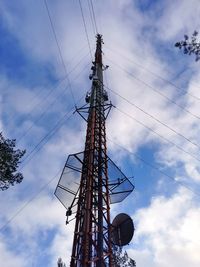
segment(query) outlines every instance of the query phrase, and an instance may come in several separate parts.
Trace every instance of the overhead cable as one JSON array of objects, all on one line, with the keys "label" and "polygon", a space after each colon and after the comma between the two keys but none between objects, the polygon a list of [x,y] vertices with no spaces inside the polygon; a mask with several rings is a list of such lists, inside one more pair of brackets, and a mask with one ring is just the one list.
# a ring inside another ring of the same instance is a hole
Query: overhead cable
[{"label": "overhead cable", "polygon": [[163,81],[169,84],[174,87],[180,91],[181,91],[180,97],[182,95],[187,95],[197,100],[200,100],[200,97],[197,96],[191,93],[186,90],[185,90],[178,86],[173,82],[165,78],[159,74],[156,73],[133,60],[129,58],[128,58],[124,55],[118,51],[114,51],[113,47],[112,50],[110,47],[106,46],[105,47],[111,51],[111,52],[116,53],[128,61],[134,64],[135,65],[136,65],[140,68],[146,71]]},{"label": "overhead cable", "polygon": [[91,1],[87,0],[89,11],[91,23],[94,35],[95,37],[96,33],[95,26],[94,22],[91,8],[90,3],[90,2]]},{"label": "overhead cable", "polygon": [[12,215],[0,229],[0,231],[3,231],[21,212],[37,198],[42,191],[44,191],[44,189],[56,179],[59,173],[61,173],[62,170],[59,170],[56,174],[55,176],[54,176],[43,185],[36,194],[32,197],[19,209]]},{"label": "overhead cable", "polygon": [[54,25],[53,24],[53,23],[50,12],[48,7],[47,0],[44,0],[45,5],[47,12],[51,27],[55,40],[59,53],[62,64],[64,68],[65,73],[68,81],[70,91],[74,104],[75,107],[76,105],[75,98],[73,92],[70,81],[68,75],[68,74],[64,60],[62,54],[60,46],[58,40]]},{"label": "overhead cable", "polygon": [[131,115],[121,110],[117,107],[115,107],[118,111],[131,119],[137,122],[137,123],[141,125],[149,131],[152,132],[168,143],[174,146],[178,149],[187,154],[195,159],[200,162],[200,158],[196,157],[194,154],[187,151],[180,146],[176,144],[167,138],[162,135],[158,133],[150,127],[146,125],[142,122],[137,119]]},{"label": "overhead cable", "polygon": [[[28,162],[30,162],[32,159],[36,154],[49,140],[61,127],[63,124],[64,123],[71,118],[74,113],[74,107],[72,107],[71,110],[64,114],[61,118],[47,134],[40,139],[40,140],[34,147],[26,156],[21,162],[21,163],[25,162],[26,163],[22,166],[21,166],[19,170],[22,170]],[[78,102],[83,99],[84,96],[82,96],[79,100]]]},{"label": "overhead cable", "polygon": [[147,87],[151,89],[151,90],[155,92],[164,98],[168,100],[167,101],[172,103],[177,106],[185,112],[196,118],[200,120],[200,117],[197,115],[193,113],[184,107],[173,100],[169,98],[169,97],[162,93],[158,90],[154,88],[154,87],[150,85],[146,82],[142,80],[136,76],[132,73],[128,71],[123,68],[118,64],[117,63],[112,61],[113,60],[107,59],[115,65],[113,66],[117,66],[118,67],[130,76],[136,80],[143,84]]},{"label": "overhead cable", "polygon": [[164,126],[173,132],[187,141],[200,149],[200,146],[196,143],[192,141],[188,138],[183,135],[172,128],[165,123],[164,123],[153,115],[143,109],[134,103],[122,96],[118,93],[113,90],[105,85],[104,84],[105,88],[106,88],[122,99],[142,112],[147,115],[151,118]]},{"label": "overhead cable", "polygon": [[94,1],[90,0],[92,12],[94,22],[96,33],[97,35],[98,32],[96,20],[96,16],[94,10],[93,2]]},{"label": "overhead cable", "polygon": [[[32,122],[32,123],[24,132],[18,139],[17,143],[19,143],[30,131],[34,126],[36,122],[37,124],[47,113],[50,108],[52,109],[53,106],[58,100],[61,96],[64,96],[65,92],[65,91],[67,88],[67,86],[66,86],[64,87],[63,87],[61,91],[55,98],[55,99],[48,104],[48,106],[43,109],[42,112],[38,118]],[[90,64],[88,62],[84,67],[74,78],[75,79],[77,79],[85,68]]]},{"label": "overhead cable", "polygon": [[118,143],[114,142],[112,139],[108,138],[107,138],[108,140],[120,148],[124,150],[130,154],[134,155],[135,157],[141,161],[146,165],[147,165],[151,168],[157,171],[163,175],[170,179],[176,183],[179,184],[185,188],[190,191],[195,195],[199,197],[200,197],[200,194],[196,192],[191,188],[187,185],[179,180],[177,180],[172,176],[168,174],[161,170],[157,167],[151,163],[150,163],[144,159],[136,153],[132,152]]},{"label": "overhead cable", "polygon": [[[31,158],[30,157],[34,152],[38,152],[57,131],[62,126],[64,122],[72,117],[73,113],[73,109],[71,109],[71,111],[66,113],[54,126],[35,146],[24,158],[21,162],[21,163],[25,163],[23,162],[27,163],[21,167],[20,170],[24,168],[24,166],[28,163],[32,157]],[[28,160],[27,160],[29,157],[30,159]],[[42,142],[43,144],[41,147]],[[67,116],[68,114],[68,118]]]},{"label": "overhead cable", "polygon": [[86,23],[84,15],[82,6],[81,1],[82,0],[79,0],[79,4],[81,12],[82,18],[83,23],[85,32],[88,45],[90,53],[91,59],[92,61],[93,59],[92,52],[89,39],[88,33],[86,25]]}]

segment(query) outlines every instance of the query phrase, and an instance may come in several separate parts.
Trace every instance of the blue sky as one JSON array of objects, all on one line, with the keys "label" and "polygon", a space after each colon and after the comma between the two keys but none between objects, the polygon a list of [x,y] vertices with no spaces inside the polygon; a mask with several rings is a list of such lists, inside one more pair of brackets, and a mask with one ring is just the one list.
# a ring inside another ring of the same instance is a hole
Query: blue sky
[{"label": "blue sky", "polygon": [[[120,212],[128,212],[135,222],[136,231],[132,243],[125,248],[140,267],[192,266],[197,267],[200,263],[199,249],[200,239],[199,225],[200,217],[199,195],[200,185],[199,151],[200,147],[200,113],[199,108],[200,100],[199,85],[200,77],[199,64],[193,56],[186,56],[174,46],[175,42],[181,40],[184,34],[191,35],[194,30],[199,30],[199,5],[197,0],[157,1],[103,0],[93,2],[95,8],[97,27],[104,39],[103,54],[104,63],[110,67],[105,73],[105,82],[110,99],[117,108],[113,108],[107,121],[108,152],[110,157],[128,177],[134,176],[135,191],[122,203],[112,205],[111,218]],[[91,88],[91,82],[88,78],[90,73],[91,59],[78,1],[59,1],[47,0],[49,9],[69,79],[68,81],[43,0],[2,1],[0,5],[0,104],[0,127],[5,137],[17,139],[17,147],[28,150],[20,167],[24,175],[24,179],[22,183],[0,193],[0,224],[2,228],[0,234],[0,262],[6,267],[11,267],[15,261],[15,267],[56,266],[57,259],[61,256],[68,266],[70,260],[73,232],[73,222],[65,226],[65,209],[53,194],[68,154],[83,151],[84,147],[86,124],[74,111],[74,101],[70,90],[72,90],[76,105],[83,105],[86,92]],[[82,1],[91,50],[93,56],[96,42],[89,12],[88,1]],[[69,180],[69,184],[72,188],[75,184]]]}]

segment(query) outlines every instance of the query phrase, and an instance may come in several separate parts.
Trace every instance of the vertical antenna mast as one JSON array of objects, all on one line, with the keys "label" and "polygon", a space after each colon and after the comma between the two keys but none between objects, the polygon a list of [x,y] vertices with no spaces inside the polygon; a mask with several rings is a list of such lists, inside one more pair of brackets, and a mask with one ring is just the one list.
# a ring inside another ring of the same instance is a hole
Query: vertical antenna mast
[{"label": "vertical antenna mast", "polygon": [[81,180],[79,197],[75,228],[73,247],[72,252],[71,267],[78,266],[112,266],[112,253],[110,231],[110,210],[108,186],[106,144],[105,121],[105,107],[104,102],[108,100],[107,95],[103,88],[102,51],[102,36],[98,34],[97,39],[95,58],[92,68],[93,72],[92,79],[92,86],[88,102],[90,103],[88,119],[87,131],[83,164],[83,168]]},{"label": "vertical antenna mast", "polygon": [[[119,231],[114,231],[110,219],[110,203],[120,202],[133,191],[134,187],[128,179],[110,159],[107,155],[105,122],[108,114],[112,106],[108,101],[108,96],[103,86],[103,71],[108,67],[104,67],[102,63],[102,36],[97,34],[95,58],[92,68],[92,73],[89,78],[92,80],[92,86],[90,92],[87,93],[86,98],[87,105],[76,110],[87,122],[87,131],[84,152],[77,153],[69,156],[62,173],[60,180],[56,189],[55,194],[62,203],[67,209],[67,223],[69,222],[68,217],[72,215],[74,207],[76,208],[75,217],[75,227],[70,267],[114,267],[113,252],[112,246],[114,242],[111,234],[115,232],[114,240],[120,245],[119,239],[117,235]],[[69,169],[76,174],[74,177],[80,176],[80,186],[75,192],[67,187],[66,173]],[[68,206],[67,196],[71,195],[74,197],[70,206]],[[89,113],[87,119],[81,114]]]}]

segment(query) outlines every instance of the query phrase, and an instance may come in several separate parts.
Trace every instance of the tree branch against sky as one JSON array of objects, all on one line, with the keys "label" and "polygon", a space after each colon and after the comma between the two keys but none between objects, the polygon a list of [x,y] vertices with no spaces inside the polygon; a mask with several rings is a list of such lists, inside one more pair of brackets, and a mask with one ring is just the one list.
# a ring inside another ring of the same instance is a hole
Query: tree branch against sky
[{"label": "tree branch against sky", "polygon": [[175,46],[176,47],[180,49],[183,49],[184,54],[186,54],[190,55],[194,54],[196,58],[195,60],[198,61],[200,58],[200,41],[197,40],[198,33],[199,32],[195,31],[194,32],[191,37],[190,39],[188,36],[189,35],[184,35],[184,40],[181,41],[176,43]]},{"label": "tree branch against sky", "polygon": [[23,177],[22,173],[18,172],[17,171],[20,160],[23,156],[25,154],[25,150],[23,150],[15,149],[16,144],[16,140],[5,139],[2,134],[1,132],[0,135],[0,190],[5,190],[9,188],[9,186],[12,186],[18,183],[22,183]]}]

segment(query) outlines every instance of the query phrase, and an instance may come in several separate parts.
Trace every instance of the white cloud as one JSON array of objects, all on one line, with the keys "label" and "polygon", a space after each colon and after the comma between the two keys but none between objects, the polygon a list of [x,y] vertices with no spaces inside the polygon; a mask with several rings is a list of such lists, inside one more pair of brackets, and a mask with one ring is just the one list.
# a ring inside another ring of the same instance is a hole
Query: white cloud
[{"label": "white cloud", "polygon": [[[104,60],[105,64],[110,64],[107,74],[109,87],[118,93],[196,143],[199,143],[199,120],[181,110],[176,106],[154,92],[143,83],[129,76],[109,60],[116,62],[123,68],[168,97],[181,104],[195,114],[199,114],[198,102],[187,95],[179,96],[175,88],[162,81],[151,73],[155,73],[170,80],[175,76],[171,73],[179,73],[182,69],[177,61],[170,65],[170,60],[164,61],[158,45],[171,45],[170,41],[175,39],[186,30],[190,30],[197,25],[198,1],[161,2],[155,5],[155,10],[140,12],[132,1],[113,1],[95,3],[99,28],[103,30],[105,56]],[[199,206],[187,192],[182,190],[168,198],[160,196],[152,199],[150,206],[136,211],[137,226],[135,240],[137,246],[129,250],[130,256],[136,259],[139,266],[165,267],[169,265],[176,266],[199,266],[198,246],[200,238],[198,234]],[[1,223],[5,223],[29,198],[34,193],[60,169],[69,153],[75,153],[83,149],[83,124],[74,116],[73,120],[78,123],[66,123],[50,141],[24,169],[25,176],[24,183],[10,189],[1,196]],[[31,111],[30,101],[36,95],[34,102],[38,103],[49,89],[41,87],[24,87],[1,77],[0,87],[14,93],[3,100],[6,114],[14,115],[14,119],[9,124],[4,121],[2,127],[7,132],[19,135],[33,125],[29,135],[21,141],[31,149],[38,142],[69,108],[72,102],[69,90],[65,96],[61,95],[62,86],[48,99],[44,100],[43,105],[33,111],[29,118],[24,116]],[[8,3],[4,1],[1,8],[3,12],[4,26],[16,37],[24,51],[30,59],[39,64],[49,63],[55,70],[57,76],[61,77],[64,73],[43,2],[25,1],[18,3]],[[14,218],[10,225],[14,241],[21,239],[28,248],[34,248],[37,253],[37,238],[42,232],[48,236],[51,230],[55,228],[55,235],[48,245],[52,266],[56,264],[56,260],[60,255],[68,265],[71,252],[71,243],[73,232],[73,225],[64,226],[65,211],[57,200],[50,197],[47,189],[18,215]],[[108,136],[116,142],[131,151],[136,152],[142,147],[151,147],[152,144],[156,144],[155,160],[164,168],[171,168],[180,181],[199,182],[199,163],[186,153],[182,152],[146,129],[142,125],[113,109],[108,121]],[[49,7],[61,49],[68,69],[72,66],[72,59],[75,54],[74,66],[88,49],[84,32],[78,4],[65,1],[57,3],[48,0]],[[113,104],[189,152],[197,155],[199,149],[134,107],[110,92]],[[27,266],[23,253],[17,256],[13,248],[8,246],[10,236],[4,236],[4,244],[0,247],[2,258],[6,263],[5,267],[11,267],[11,258],[16,258],[16,266]],[[72,79],[72,85],[76,98],[91,87],[87,78],[89,71],[89,67],[77,78]],[[189,92],[198,96],[200,92],[193,82],[198,82],[200,73],[198,65],[191,64],[195,73],[187,76]],[[109,148],[119,162],[126,153],[121,151],[117,146],[109,142]],[[35,122],[39,117],[43,108],[48,106],[50,102],[44,121]],[[91,26],[88,18],[87,24],[92,47],[95,42],[91,30]],[[48,185],[52,193],[55,181]],[[79,71],[86,63],[86,57],[82,62]],[[52,101],[59,96],[59,100],[52,105]],[[29,259],[35,261],[35,255],[31,255]],[[179,76],[173,82],[180,82]],[[46,76],[47,84],[51,83]],[[121,54],[125,55],[129,60],[125,59]],[[20,122],[22,114],[25,118]],[[36,94],[41,90],[41,95]]]},{"label": "white cloud", "polygon": [[[182,188],[172,197],[168,199],[161,196],[153,198],[149,207],[138,210],[135,215],[134,218],[137,223],[135,236],[136,248],[139,243],[141,245],[139,239],[143,241],[142,249],[140,248],[132,250],[134,251],[129,250],[130,256],[135,257],[137,262],[137,256],[141,267],[146,266],[144,262],[141,261],[139,253],[141,251],[143,256],[143,250],[148,258],[148,266],[157,266],[164,267],[169,265],[178,266],[198,266],[200,263],[200,257],[198,252],[198,248],[200,243],[200,237],[198,229],[199,211],[198,203],[194,200],[193,195],[186,190]],[[152,254],[152,258],[148,256]]]},{"label": "white cloud", "polygon": [[7,267],[12,267],[13,265],[13,264],[17,267],[22,267],[26,266],[26,262],[25,258],[24,258],[20,256],[14,251],[9,250],[8,247],[6,247],[4,243],[0,242],[0,246],[1,262],[2,264]]},{"label": "white cloud", "polygon": [[[159,36],[161,37],[165,40],[173,39],[178,36],[177,35],[177,34],[181,35],[186,34],[190,34],[194,32],[194,30],[198,30],[200,25],[199,23],[198,16],[200,10],[199,9],[199,3],[197,0],[193,0],[189,2],[187,0],[181,1],[180,0],[175,2],[171,1],[167,2],[169,3],[165,3],[165,5],[162,11],[162,17],[158,20],[157,21],[156,25],[157,29],[159,32]],[[158,7],[159,9],[159,4]]]}]

